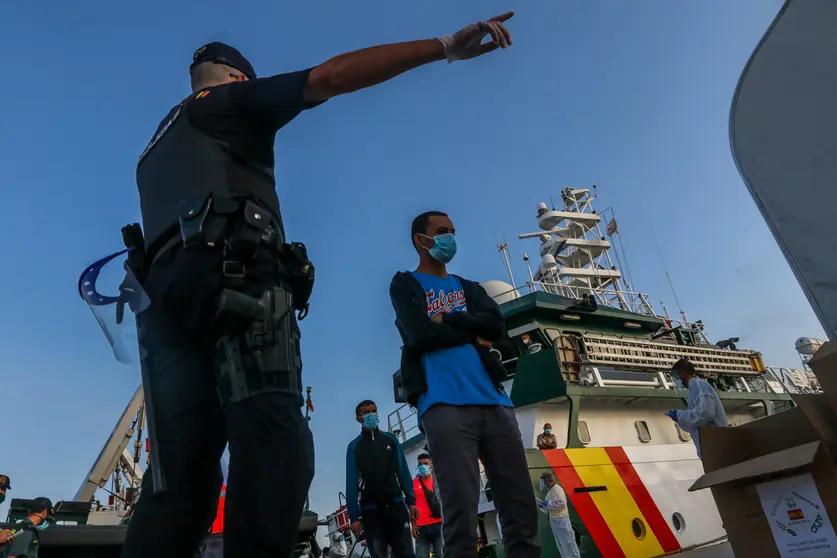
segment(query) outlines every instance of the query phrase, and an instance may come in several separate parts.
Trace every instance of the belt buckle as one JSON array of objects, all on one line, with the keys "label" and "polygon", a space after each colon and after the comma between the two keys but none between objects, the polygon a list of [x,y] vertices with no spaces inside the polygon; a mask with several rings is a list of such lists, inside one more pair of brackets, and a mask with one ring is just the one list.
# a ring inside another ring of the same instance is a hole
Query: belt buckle
[{"label": "belt buckle", "polygon": [[223,274],[228,277],[233,278],[243,278],[245,274],[246,268],[244,263],[232,260],[225,260],[223,263]]}]

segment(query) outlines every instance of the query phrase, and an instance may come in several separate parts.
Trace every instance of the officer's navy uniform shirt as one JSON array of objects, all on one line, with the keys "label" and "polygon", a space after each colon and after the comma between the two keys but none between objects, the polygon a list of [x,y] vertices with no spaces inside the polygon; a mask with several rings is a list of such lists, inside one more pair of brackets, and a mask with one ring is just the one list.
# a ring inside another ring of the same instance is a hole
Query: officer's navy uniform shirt
[{"label": "officer's navy uniform shirt", "polygon": [[[178,119],[185,119],[191,127],[199,132],[226,144],[234,161],[258,174],[271,185],[273,190],[266,201],[277,219],[281,221],[275,189],[274,168],[274,145],[276,132],[289,123],[304,110],[320,104],[304,102],[303,95],[311,69],[269,77],[208,87],[195,92],[182,103],[172,109],[162,121],[139,160],[140,171],[145,158],[152,158],[158,142],[164,142],[168,129]],[[146,238],[152,242],[157,239]]]},{"label": "officer's navy uniform shirt", "polygon": [[[201,92],[210,92],[186,105],[183,116],[188,119],[191,125],[208,135],[226,142],[233,147],[235,153],[252,162],[271,168],[275,165],[274,150],[275,133],[289,123],[304,110],[316,106],[321,103],[306,103],[303,99],[303,94],[311,69],[263,78],[226,84],[199,90],[194,96],[199,96]],[[229,99],[212,95],[212,91],[220,87],[230,87]],[[174,114],[178,107],[174,107],[161,122],[154,135],[156,136]]]}]

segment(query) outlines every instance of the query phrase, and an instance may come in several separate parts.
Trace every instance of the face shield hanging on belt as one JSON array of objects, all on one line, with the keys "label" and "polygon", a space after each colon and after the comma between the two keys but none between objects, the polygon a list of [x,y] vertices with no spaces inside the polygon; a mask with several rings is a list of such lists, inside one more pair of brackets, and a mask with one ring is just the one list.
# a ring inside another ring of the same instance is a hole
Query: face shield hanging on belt
[{"label": "face shield hanging on belt", "polygon": [[80,276],[78,284],[79,294],[91,310],[113,351],[115,357],[119,362],[130,364],[138,362],[136,356],[138,350],[142,359],[142,350],[138,343],[135,316],[147,309],[151,302],[137,279],[126,265],[127,255],[131,250],[126,249],[104,257],[88,266]]},{"label": "face shield hanging on belt", "polygon": [[129,248],[109,255],[95,262],[86,268],[81,275],[78,283],[79,293],[93,313],[112,349],[114,355],[118,361],[127,364],[140,363],[149,436],[151,447],[150,457],[154,492],[165,491],[165,481],[156,447],[157,439],[150,385],[144,362],[146,356],[145,351],[140,344],[137,333],[136,318],[150,306],[150,300],[137,278],[127,264],[128,256],[134,248]]}]

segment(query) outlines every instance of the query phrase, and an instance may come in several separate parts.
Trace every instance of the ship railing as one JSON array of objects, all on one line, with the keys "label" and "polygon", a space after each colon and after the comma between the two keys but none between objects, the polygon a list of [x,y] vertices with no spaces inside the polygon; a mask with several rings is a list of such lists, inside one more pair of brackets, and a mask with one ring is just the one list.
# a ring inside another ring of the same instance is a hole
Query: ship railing
[{"label": "ship railing", "polygon": [[656,341],[595,335],[576,336],[563,334],[549,328],[545,331],[552,339],[552,347],[564,378],[568,383],[599,387],[639,387],[674,390],[678,388],[669,373],[672,364],[681,358],[688,358],[700,373],[725,376],[731,390],[743,392],[771,392],[776,390],[765,379],[763,362],[759,354],[751,351],[721,349],[714,347],[705,347],[669,344]]},{"label": "ship railing", "polygon": [[[579,380],[570,382],[582,385],[606,388],[611,387],[640,387],[654,389],[676,390],[685,388],[676,383],[666,372],[658,371],[653,373],[629,371],[594,366],[589,368],[586,374],[582,375]],[[726,378],[730,383],[728,390],[743,393],[786,393],[786,388],[774,386],[763,377],[730,376]],[[633,379],[645,376],[648,379]]]},{"label": "ship railing", "polygon": [[554,283],[539,281],[529,281],[523,285],[515,287],[494,295],[495,299],[503,299],[515,295],[522,296],[536,292],[544,292],[581,300],[582,295],[594,296],[600,306],[611,307],[665,320],[665,330],[671,330],[679,327],[697,332],[703,342],[710,343],[703,332],[703,324],[699,322],[694,322],[684,318],[680,319],[658,315],[648,300],[648,295],[644,293],[611,289],[597,289],[568,285],[561,283]]},{"label": "ship railing", "polygon": [[417,409],[408,404],[404,404],[388,415],[388,431],[393,434],[403,443],[420,432],[418,421]]},{"label": "ship railing", "polygon": [[823,393],[814,373],[805,370],[777,367],[768,367],[767,372],[771,374],[784,392],[788,393],[811,394]]},{"label": "ship railing", "polygon": [[554,282],[534,281],[529,281],[522,285],[494,295],[495,298],[505,298],[510,295],[516,294],[520,296],[537,292],[544,292],[581,300],[583,295],[594,296],[600,305],[622,309],[651,316],[656,316],[646,294],[642,293],[612,289],[596,289],[589,287],[577,286]]}]

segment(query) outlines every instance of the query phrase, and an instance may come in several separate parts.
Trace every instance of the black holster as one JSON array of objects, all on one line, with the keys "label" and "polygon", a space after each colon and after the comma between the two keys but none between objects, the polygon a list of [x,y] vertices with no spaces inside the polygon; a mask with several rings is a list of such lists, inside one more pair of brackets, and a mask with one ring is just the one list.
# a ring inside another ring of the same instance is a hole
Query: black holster
[{"label": "black holster", "polygon": [[130,250],[127,255],[126,267],[128,268],[140,284],[144,283],[146,274],[146,256],[145,243],[142,230],[138,222],[124,226],[121,230],[124,245]]},{"label": "black holster", "polygon": [[315,269],[308,256],[305,245],[298,242],[286,243],[282,226],[269,211],[249,199],[215,197],[211,196],[181,201],[179,216],[181,234],[185,248],[203,244],[213,246],[223,241],[225,256],[223,271],[229,286],[234,288],[243,281],[246,274],[246,267],[258,249],[264,248],[270,251],[281,263],[281,279],[293,294],[293,306],[300,321],[307,315],[315,277]]},{"label": "black holster", "polygon": [[304,319],[308,313],[310,297],[312,293],[315,279],[315,269],[308,256],[306,246],[301,243],[296,242],[283,245],[279,257],[283,267],[283,279],[287,284],[293,295],[293,306],[297,311],[299,320]]}]

